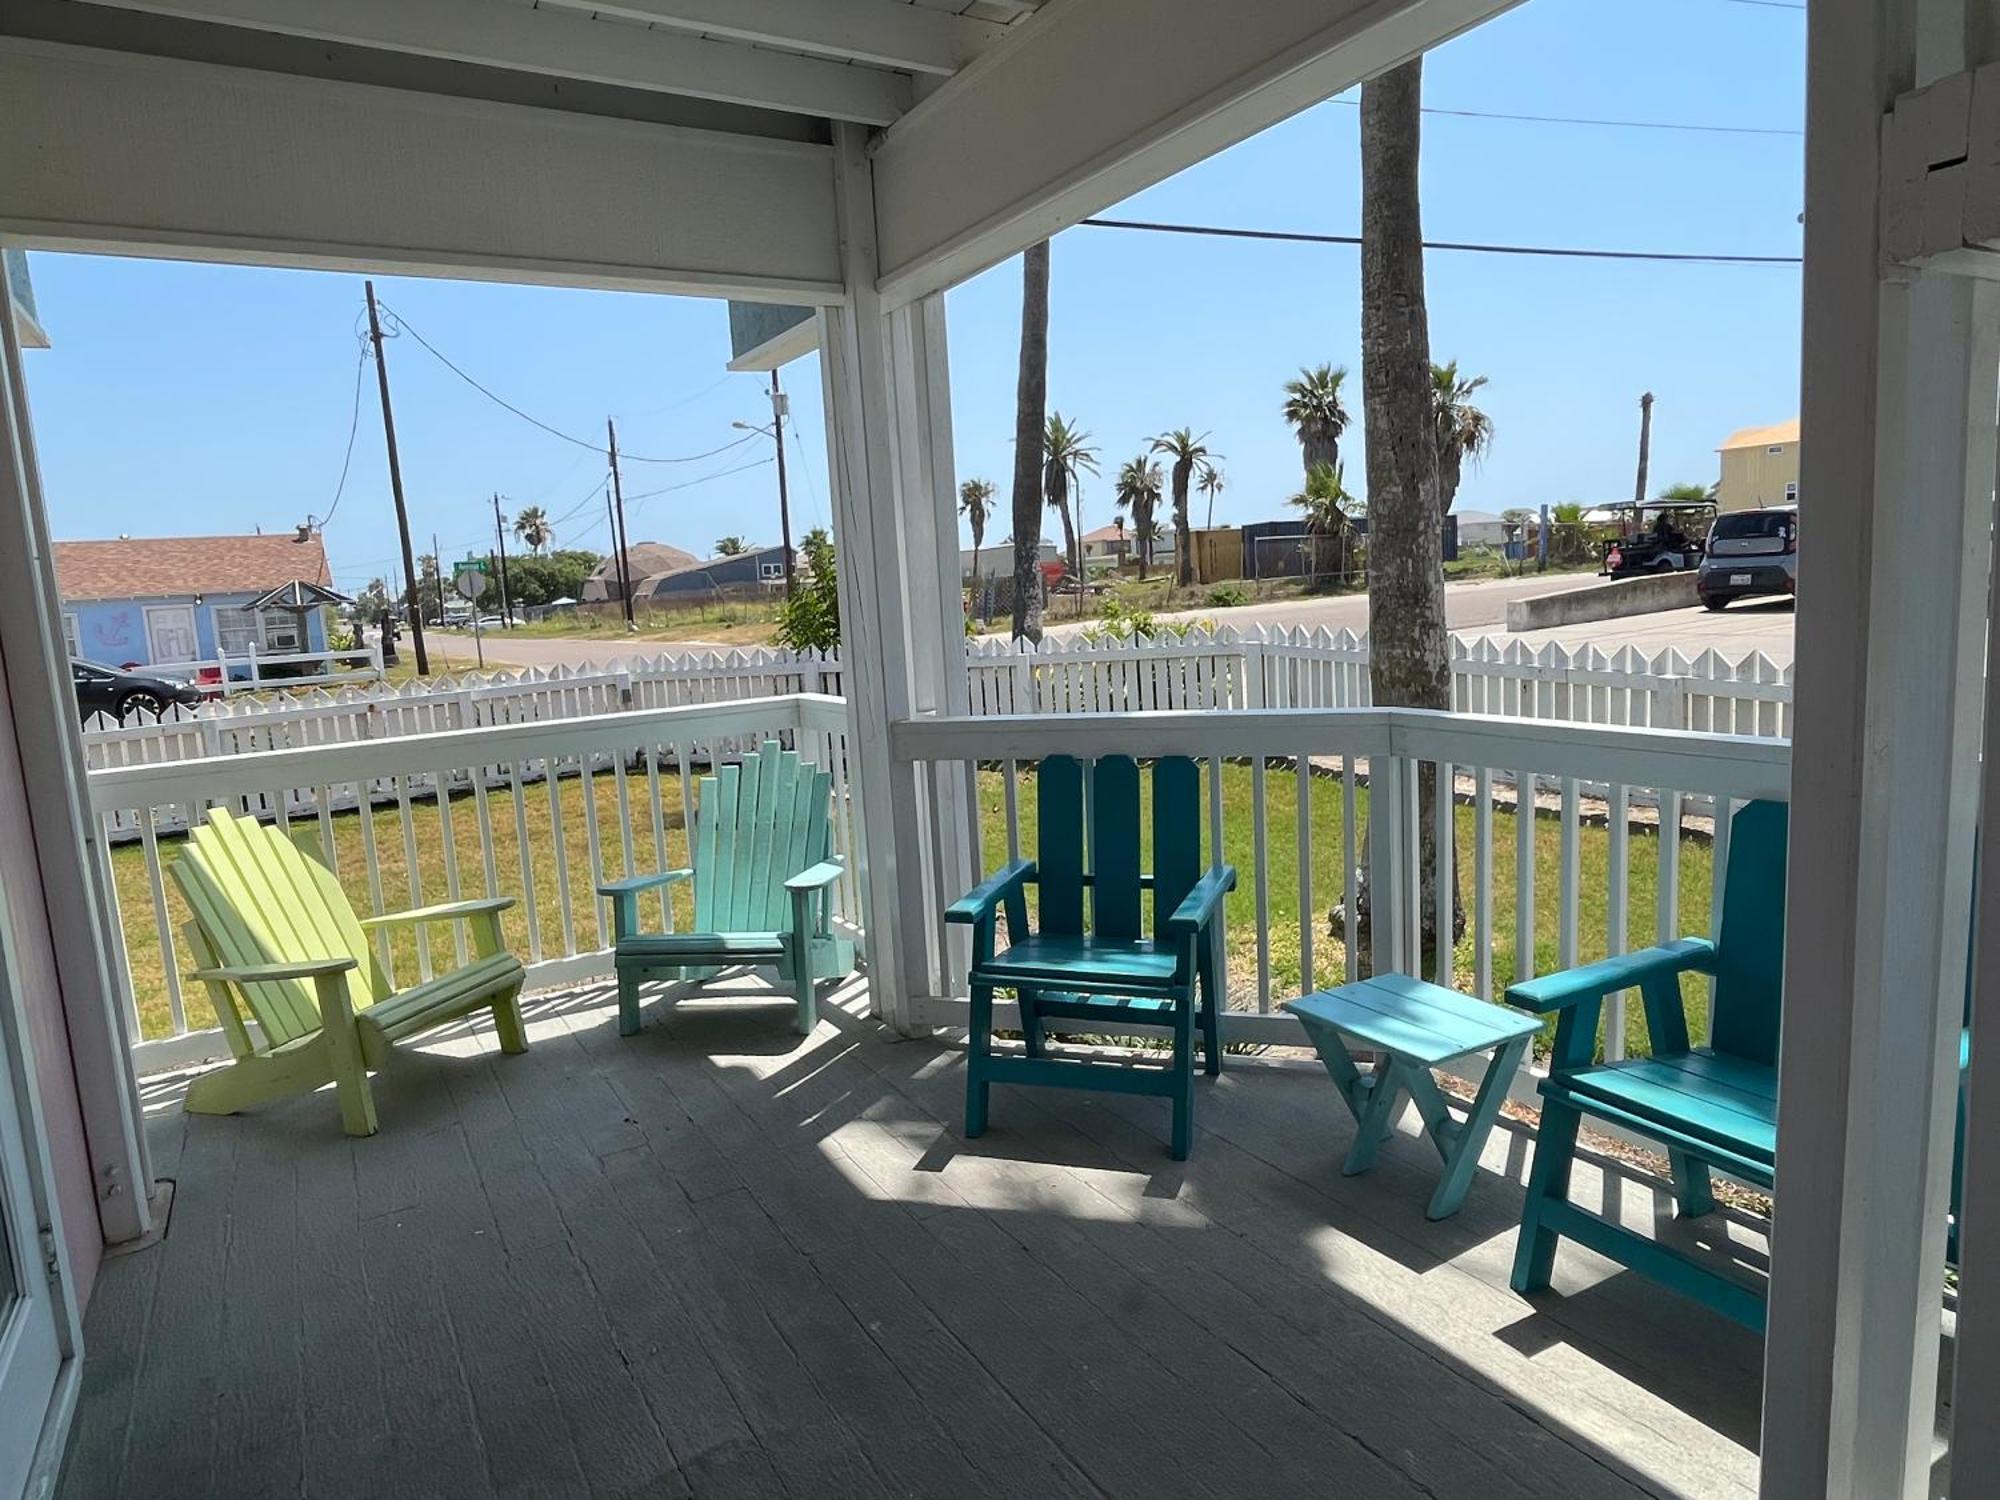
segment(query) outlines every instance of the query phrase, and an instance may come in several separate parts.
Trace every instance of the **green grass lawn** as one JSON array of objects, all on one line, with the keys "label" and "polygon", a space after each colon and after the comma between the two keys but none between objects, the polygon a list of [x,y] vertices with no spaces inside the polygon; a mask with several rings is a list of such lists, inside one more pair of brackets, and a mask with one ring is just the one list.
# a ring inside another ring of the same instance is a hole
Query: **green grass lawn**
[{"label": "green grass lawn", "polygon": [[[1337,779],[1311,777],[1313,968],[1310,984],[1301,970],[1296,774],[1273,768],[1264,779],[1272,1003],[1344,978],[1344,949],[1327,916],[1342,894],[1342,795]],[[570,870],[569,915],[580,949],[603,947],[593,895],[584,799],[595,799],[604,878],[627,874],[616,779],[608,773],[559,782],[556,794]],[[391,805],[370,812],[383,906],[392,910],[448,898],[445,821],[436,802],[413,802],[407,845],[401,811]],[[1226,911],[1231,1004],[1254,1008],[1258,983],[1251,770],[1235,763],[1223,769],[1225,856],[1243,875]],[[142,846],[116,846],[111,864],[144,1037],[172,1032],[163,956]],[[523,787],[523,812],[537,901],[536,922],[545,956],[564,952],[563,911],[555,874],[556,817],[547,783]],[[1513,812],[1501,809],[1493,817],[1493,975],[1497,993],[1515,975],[1516,843]],[[628,775],[633,870],[689,863],[677,777],[661,774],[665,860],[656,855],[646,777]],[[1602,827],[1580,830],[1579,954],[1586,962],[1606,954],[1608,834]],[[1540,974],[1558,967],[1558,822],[1537,820],[1535,969]],[[1653,942],[1659,840],[1636,831],[1630,837],[1628,948]],[[1680,864],[1680,931],[1705,934],[1709,924],[1711,857],[1707,841],[1684,839]],[[485,893],[477,801],[467,792],[448,802],[461,892],[468,897]],[[513,795],[505,790],[488,793],[500,893],[521,896],[521,845]],[[337,871],[360,911],[369,908],[368,862],[360,812],[332,818]],[[1459,986],[1472,989],[1475,949],[1470,923],[1474,809],[1457,809],[1457,858],[1469,927],[1453,958]],[[980,777],[982,841],[989,869],[1005,858],[1004,787],[999,771]],[[527,910],[519,902],[503,919],[508,942],[525,958],[530,954]],[[416,972],[415,935],[397,932],[390,956],[406,983]],[[1034,845],[1034,784],[1024,776],[1018,790],[1024,851]],[[199,1028],[213,1023],[201,985],[184,987],[188,1025]],[[1689,984],[1690,1024],[1696,1035],[1705,1033],[1705,990]],[[1644,1051],[1643,1023],[1636,1003],[1627,1007],[1627,1050]],[[176,934],[189,917],[170,879],[165,903]],[[683,885],[676,894],[676,922],[685,927],[692,919],[690,894]],[[440,968],[453,961],[449,937],[432,940]],[[159,844],[163,866],[177,857],[182,840],[166,839]],[[412,892],[408,844],[414,844],[420,890]],[[318,824],[294,822],[294,833],[317,838]],[[1369,796],[1359,788],[1356,815],[1365,822]]]}]

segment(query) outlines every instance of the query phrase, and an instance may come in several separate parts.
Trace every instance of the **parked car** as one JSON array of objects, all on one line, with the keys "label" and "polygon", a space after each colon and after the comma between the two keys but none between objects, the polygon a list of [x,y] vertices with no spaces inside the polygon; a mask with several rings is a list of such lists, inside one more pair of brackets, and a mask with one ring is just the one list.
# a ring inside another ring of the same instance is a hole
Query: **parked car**
[{"label": "parked car", "polygon": [[136,715],[156,716],[172,705],[192,706],[202,701],[204,693],[189,683],[129,669],[116,668],[72,658],[72,677],[81,715],[85,722],[100,712],[121,721]]},{"label": "parked car", "polygon": [[1796,588],[1798,514],[1796,505],[1726,513],[1717,517],[1710,530],[1706,555],[1697,574],[1697,592],[1705,608],[1720,611],[1734,599],[1795,595]]}]

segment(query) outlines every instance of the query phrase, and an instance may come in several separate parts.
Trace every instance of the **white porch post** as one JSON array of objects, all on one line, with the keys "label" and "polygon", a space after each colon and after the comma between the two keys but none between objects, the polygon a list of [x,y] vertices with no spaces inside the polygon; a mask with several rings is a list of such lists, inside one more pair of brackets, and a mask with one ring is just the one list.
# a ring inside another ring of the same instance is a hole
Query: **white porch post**
[{"label": "white porch post", "polygon": [[862,129],[835,126],[837,189],[847,303],[820,313],[843,634],[842,664],[858,790],[871,993],[878,1014],[906,1031],[916,1024],[912,1002],[949,984],[937,907],[966,868],[963,796],[955,787],[921,796],[915,775],[891,765],[887,728],[894,719],[964,710],[965,674],[943,305],[939,294],[887,312],[876,290],[875,195]]},{"label": "white porch post", "polygon": [[1964,0],[1880,0],[1876,5],[1814,6],[1809,59],[1802,487],[1816,521],[1802,547],[1781,1109],[1762,1453],[1764,1495],[1879,1499],[1929,1494],[1959,1023],[1965,988],[1995,465],[1996,365],[2000,365],[2000,286],[1888,263],[1884,246],[1901,231],[1885,211],[1883,117],[1897,95],[1966,67],[1970,17]]},{"label": "white porch post", "polygon": [[83,748],[62,628],[10,289],[0,275],[0,627],[22,760],[42,773],[31,813],[51,924],[100,1223],[107,1243],[136,1239],[150,1228],[150,1173],[131,1051],[128,1011],[106,940],[115,919],[95,824],[87,809]]}]

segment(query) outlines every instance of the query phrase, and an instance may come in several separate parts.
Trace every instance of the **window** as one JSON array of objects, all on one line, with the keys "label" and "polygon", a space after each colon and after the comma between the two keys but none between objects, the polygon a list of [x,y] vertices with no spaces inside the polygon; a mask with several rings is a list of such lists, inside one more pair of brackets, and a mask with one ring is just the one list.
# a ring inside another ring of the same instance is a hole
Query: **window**
[{"label": "window", "polygon": [[1785,451],[1784,445],[1774,445],[1767,447],[1767,455],[1782,455]]},{"label": "window", "polygon": [[760,578],[764,581],[771,581],[782,580],[784,573],[784,568],[782,562],[772,561],[766,561],[759,564]]},{"label": "window", "polygon": [[66,612],[62,616],[63,635],[67,653],[72,658],[80,656],[78,618],[75,614]]},{"label": "window", "polygon": [[296,616],[285,612],[263,613],[242,609],[217,606],[213,611],[218,652],[224,656],[241,657],[249,655],[253,644],[259,653],[294,653],[305,649]]},{"label": "window", "polygon": [[1788,503],[1796,501],[1798,496],[1798,482],[1788,482],[1785,487],[1785,496]]}]

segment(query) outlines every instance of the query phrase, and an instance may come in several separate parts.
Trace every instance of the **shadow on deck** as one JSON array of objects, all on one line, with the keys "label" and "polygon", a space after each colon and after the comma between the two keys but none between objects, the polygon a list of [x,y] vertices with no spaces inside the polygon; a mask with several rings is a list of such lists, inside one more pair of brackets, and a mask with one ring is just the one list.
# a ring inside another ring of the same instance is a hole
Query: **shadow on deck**
[{"label": "shadow on deck", "polygon": [[[857,985],[806,1040],[790,1032],[788,1003],[650,1007],[642,1035],[620,1041],[610,992],[597,988],[537,996],[527,1057],[500,1057],[489,1028],[449,1033],[378,1078],[381,1134],[350,1142],[323,1095],[224,1119],[183,1116],[172,1083],[148,1097],[157,1172],[178,1182],[166,1240],[107,1265],[88,1315],[86,1385],[64,1491],[73,1500],[118,1496],[875,1495],[1408,1495],[1492,1500],[1754,1493],[1760,1343],[1736,1327],[1573,1246],[1558,1258],[1558,1293],[1529,1303],[1505,1287],[1530,1140],[1502,1126],[1458,1218],[1424,1220],[1436,1159],[1414,1134],[1390,1142],[1371,1177],[1338,1175],[1352,1125],[1318,1067],[1238,1059],[1199,1095],[1193,1160],[1168,1161],[1160,1102],[995,1088],[993,1130],[976,1144],[958,1137],[963,1067],[950,1046],[902,1039],[865,1018]],[[1577,1198],[1650,1224],[1670,1210],[1654,1185],[1579,1166]],[[1716,1219],[1698,1232],[1733,1235],[1754,1258],[1762,1242]]]}]

